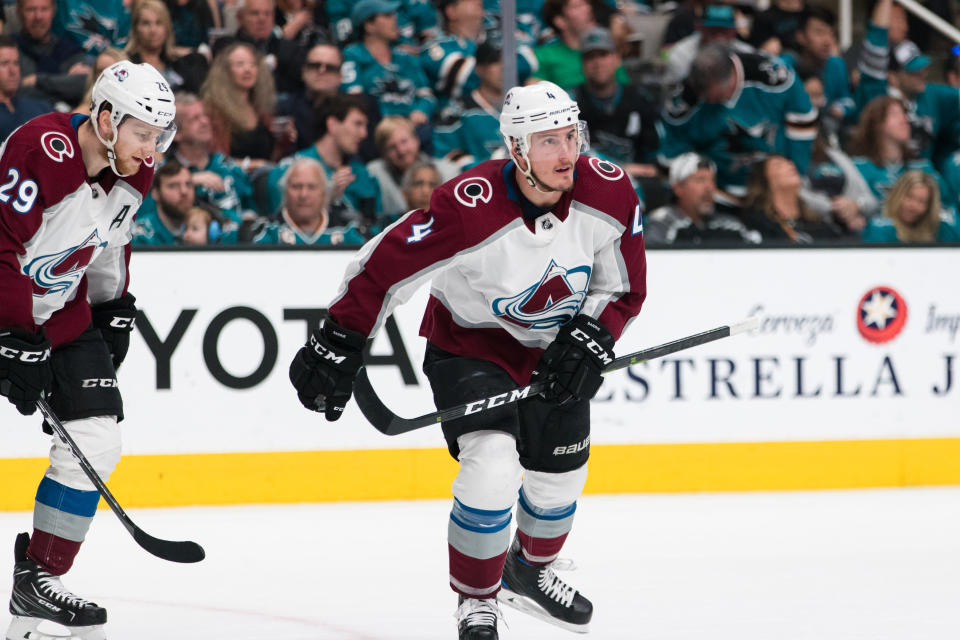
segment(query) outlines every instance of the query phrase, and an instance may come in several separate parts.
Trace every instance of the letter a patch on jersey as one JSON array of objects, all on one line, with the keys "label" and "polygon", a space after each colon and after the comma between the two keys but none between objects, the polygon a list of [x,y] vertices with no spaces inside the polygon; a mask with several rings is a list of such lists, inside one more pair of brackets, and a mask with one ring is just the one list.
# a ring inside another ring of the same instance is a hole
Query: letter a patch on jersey
[{"label": "letter a patch on jersey", "polygon": [[131,208],[131,205],[124,205],[112,221],[109,228],[113,229],[115,225],[118,229],[126,218]]},{"label": "letter a patch on jersey", "polygon": [[637,204],[635,208],[632,225],[632,235],[642,234],[643,230],[642,212],[639,204]]}]

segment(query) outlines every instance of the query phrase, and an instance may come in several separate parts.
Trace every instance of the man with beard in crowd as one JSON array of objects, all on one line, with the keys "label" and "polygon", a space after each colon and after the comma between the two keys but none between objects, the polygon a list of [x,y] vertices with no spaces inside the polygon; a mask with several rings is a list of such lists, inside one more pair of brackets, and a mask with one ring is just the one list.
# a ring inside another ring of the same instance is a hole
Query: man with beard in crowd
[{"label": "man with beard in crowd", "polygon": [[195,199],[194,186],[190,170],[172,157],[157,169],[149,198],[145,200],[137,214],[132,242],[136,245],[171,245],[180,243],[181,237],[187,214],[194,205]]}]

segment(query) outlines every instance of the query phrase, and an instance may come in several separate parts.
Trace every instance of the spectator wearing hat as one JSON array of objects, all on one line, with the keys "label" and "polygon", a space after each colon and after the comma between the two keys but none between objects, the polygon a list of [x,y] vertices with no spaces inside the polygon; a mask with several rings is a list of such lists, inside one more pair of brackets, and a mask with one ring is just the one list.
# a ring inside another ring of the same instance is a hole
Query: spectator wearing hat
[{"label": "spectator wearing hat", "polygon": [[[545,0],[542,8],[543,22],[557,34],[555,39],[534,49],[538,64],[538,69],[534,75],[539,79],[552,82],[565,89],[569,90],[585,81],[581,62],[580,41],[587,32],[598,26],[594,5],[588,0]],[[631,83],[623,66],[617,70],[617,80],[623,84]]]},{"label": "spectator wearing hat", "polygon": [[665,49],[669,81],[680,82],[687,77],[692,61],[701,47],[711,43],[721,43],[737,52],[753,53],[755,48],[738,38],[735,11],[732,6],[724,4],[707,4],[696,21],[696,31]]},{"label": "spectator wearing hat", "polygon": [[696,153],[689,152],[680,155],[670,164],[669,181],[674,197],[674,202],[654,210],[645,219],[644,237],[648,246],[665,245],[685,245],[702,246],[740,244],[759,244],[762,238],[758,232],[748,229],[736,216],[716,212],[714,197],[716,190],[716,167],[712,161]]},{"label": "spectator wearing hat", "polygon": [[580,107],[580,116],[589,126],[591,148],[624,167],[633,177],[652,177],[656,175],[655,156],[659,144],[656,130],[657,110],[652,100],[634,85],[617,82],[616,72],[623,65],[610,32],[598,26],[584,34],[580,44],[582,67],[586,81],[573,89],[572,94]]},{"label": "spectator wearing hat", "polygon": [[436,102],[418,59],[397,49],[391,44],[398,39],[397,16],[398,3],[390,0],[359,0],[351,12],[351,19],[359,41],[345,48],[342,75],[342,89],[345,93],[366,95],[375,100],[382,116],[399,115],[407,117],[417,126],[420,137],[429,141],[430,133],[427,125],[435,110]]},{"label": "spectator wearing hat", "polygon": [[463,170],[489,159],[503,148],[503,140],[499,133],[499,116],[501,111],[503,94],[503,68],[500,49],[489,42],[483,42],[477,49],[475,56],[476,64],[473,72],[479,80],[479,86],[448,107],[441,122],[435,127],[433,141],[434,155],[455,163]]},{"label": "spectator wearing hat", "polygon": [[[397,5],[394,11],[397,17],[397,37],[393,43],[398,49],[410,55],[418,56],[423,43],[430,41],[437,35],[437,11],[430,0],[395,0]],[[336,41],[342,45],[360,39],[359,29],[354,22],[352,13],[357,3],[356,0],[327,0],[324,4]]]},{"label": "spectator wearing hat", "polygon": [[[438,110],[441,121],[449,121],[452,116],[443,112],[453,103],[458,102],[479,86],[481,81],[475,70],[477,63],[477,48],[480,43],[493,40],[485,32],[483,0],[438,0],[438,10],[444,30],[421,51],[420,60],[427,78],[438,101]],[[537,60],[530,46],[517,42],[517,71],[520,83],[524,83],[537,68]],[[491,46],[499,47],[498,43],[490,42]]]},{"label": "spectator wearing hat", "polygon": [[911,144],[915,156],[931,159],[937,169],[943,168],[950,154],[960,147],[960,89],[942,84],[928,83],[928,74],[931,61],[910,39],[888,46],[887,31],[890,21],[892,0],[881,0],[876,6],[868,32],[861,65],[860,81],[856,95],[857,107],[862,108],[877,96],[888,95],[900,99],[904,104],[911,127]]},{"label": "spectator wearing hat", "polygon": [[797,75],[779,60],[764,55],[735,53],[715,42],[701,48],[693,62],[687,82],[668,100],[661,117],[659,162],[668,168],[673,158],[687,151],[695,151],[712,159],[718,167],[719,197],[735,207],[746,193],[746,181],[750,168],[765,155],[774,152],[786,155],[803,174],[810,163],[812,143],[816,136],[818,115]]}]

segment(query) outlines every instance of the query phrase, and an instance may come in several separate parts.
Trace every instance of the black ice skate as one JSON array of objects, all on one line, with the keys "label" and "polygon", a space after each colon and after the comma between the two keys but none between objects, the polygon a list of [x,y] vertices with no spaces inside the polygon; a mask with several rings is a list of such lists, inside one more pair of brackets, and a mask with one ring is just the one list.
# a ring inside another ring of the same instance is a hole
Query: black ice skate
[{"label": "black ice skate", "polygon": [[460,596],[459,601],[459,606],[455,615],[458,621],[459,640],[498,640],[497,622],[500,612],[496,599],[492,598],[480,599],[464,598]]},{"label": "black ice skate", "polygon": [[[22,533],[16,538],[13,588],[9,608],[14,617],[6,633],[6,640],[63,640],[67,639],[88,640],[105,640],[103,626],[107,620],[106,610],[73,594],[64,587],[58,577],[50,574],[26,556],[26,550],[30,539],[28,533]],[[46,621],[50,621],[65,626],[71,635],[49,635],[36,628]]]},{"label": "black ice skate", "polygon": [[515,538],[506,558],[502,580],[502,588],[497,596],[499,601],[518,610],[568,630],[579,633],[588,633],[593,610],[592,603],[556,575],[551,565],[533,566],[527,563],[522,557],[518,538]]}]

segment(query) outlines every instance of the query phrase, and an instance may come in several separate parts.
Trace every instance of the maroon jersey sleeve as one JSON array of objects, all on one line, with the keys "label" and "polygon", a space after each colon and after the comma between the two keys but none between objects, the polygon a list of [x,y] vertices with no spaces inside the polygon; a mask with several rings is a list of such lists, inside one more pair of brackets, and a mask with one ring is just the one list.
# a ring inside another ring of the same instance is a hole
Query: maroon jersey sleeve
[{"label": "maroon jersey sleeve", "polygon": [[48,116],[42,116],[23,126],[8,138],[0,154],[0,301],[0,326],[14,326],[36,331],[33,317],[32,286],[30,279],[22,273],[18,257],[26,253],[25,246],[37,233],[43,222],[43,213],[51,204],[59,202],[70,192],[77,179],[77,166],[68,152],[79,157],[80,151],[71,132],[61,132]]},{"label": "maroon jersey sleeve", "polygon": [[627,325],[640,311],[646,296],[646,264],[642,220],[642,208],[639,199],[623,169],[613,163],[594,157],[581,156],[578,162],[578,185],[574,196],[592,207],[611,216],[622,229],[620,236],[611,244],[598,248],[595,258],[594,272],[583,311],[599,320],[618,340]]},{"label": "maroon jersey sleeve", "polygon": [[442,186],[433,193],[429,209],[410,212],[365,245],[348,267],[344,282],[330,309],[333,319],[343,326],[370,336],[376,332],[395,307],[409,299],[421,284],[452,261],[457,253],[468,247],[462,221],[450,194]]}]

